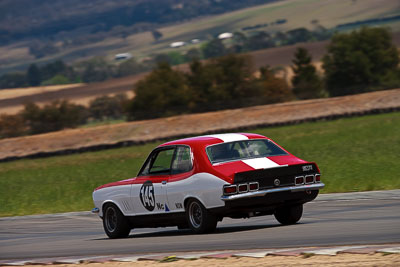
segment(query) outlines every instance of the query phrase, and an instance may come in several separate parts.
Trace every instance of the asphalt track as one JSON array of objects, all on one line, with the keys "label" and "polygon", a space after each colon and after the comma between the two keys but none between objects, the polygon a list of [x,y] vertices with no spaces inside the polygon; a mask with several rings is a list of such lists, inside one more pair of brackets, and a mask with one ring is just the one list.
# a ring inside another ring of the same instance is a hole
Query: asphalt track
[{"label": "asphalt track", "polygon": [[306,204],[303,217],[299,224],[288,226],[282,226],[277,223],[273,216],[267,216],[241,220],[225,219],[219,224],[216,233],[204,235],[193,235],[189,230],[178,230],[174,228],[134,229],[128,239],[111,240],[105,237],[100,219],[96,216],[86,212],[55,215],[0,218],[0,259],[16,259],[39,258],[65,256],[142,254],[156,252],[205,251],[216,250],[295,247],[367,244],[384,244],[400,242],[400,190],[377,192],[320,195],[316,201]]}]

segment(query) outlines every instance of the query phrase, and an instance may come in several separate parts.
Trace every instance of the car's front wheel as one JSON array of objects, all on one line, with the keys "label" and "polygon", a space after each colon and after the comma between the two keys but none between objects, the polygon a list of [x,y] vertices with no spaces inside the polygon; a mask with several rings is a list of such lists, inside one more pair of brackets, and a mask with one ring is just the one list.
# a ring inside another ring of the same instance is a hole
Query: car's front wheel
[{"label": "car's front wheel", "polygon": [[131,229],[129,225],[129,223],[127,219],[122,213],[116,205],[112,204],[108,204],[104,207],[103,216],[103,226],[106,233],[108,237],[113,239],[116,238],[120,238],[127,237],[129,234]]},{"label": "car's front wheel", "polygon": [[186,207],[186,215],[188,224],[192,231],[198,234],[212,232],[216,229],[217,221],[217,217],[210,212],[197,200],[193,200],[195,199],[189,201]]},{"label": "car's front wheel", "polygon": [[291,206],[287,206],[277,209],[274,214],[275,217],[281,224],[286,225],[294,224],[298,222],[302,216],[303,212],[303,205],[301,204],[299,205]]}]

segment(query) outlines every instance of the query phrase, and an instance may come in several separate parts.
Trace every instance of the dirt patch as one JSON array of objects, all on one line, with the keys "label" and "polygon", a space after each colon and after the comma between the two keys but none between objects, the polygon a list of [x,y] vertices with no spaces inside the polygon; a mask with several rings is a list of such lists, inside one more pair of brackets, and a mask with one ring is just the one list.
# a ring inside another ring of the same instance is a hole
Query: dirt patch
[{"label": "dirt patch", "polygon": [[29,87],[25,88],[5,89],[1,89],[0,94],[0,100],[14,98],[23,96],[27,96],[36,94],[40,94],[49,92],[53,92],[65,89],[73,88],[82,86],[85,84],[79,83],[77,84],[55,85],[47,86]]},{"label": "dirt patch", "polygon": [[[94,83],[68,88],[61,88],[57,90],[52,90],[41,92],[39,88],[37,93],[15,96],[17,97],[9,97],[3,96],[2,90],[0,90],[0,113],[14,114],[23,108],[23,105],[28,102],[33,102],[42,105],[57,100],[65,99],[78,104],[87,104],[91,100],[104,95],[114,95],[120,93],[126,93],[131,97],[133,94],[133,87],[136,82],[144,77],[147,74],[139,74],[139,75],[110,80],[99,83]],[[18,90],[26,90],[24,89],[15,89]]]},{"label": "dirt patch", "polygon": [[400,110],[400,89],[396,89],[349,96],[321,99],[300,101],[213,112],[185,115],[149,120],[122,123],[83,129],[73,129],[38,135],[0,140],[0,161],[29,157],[63,154],[131,145],[157,140],[163,140],[178,137],[210,133],[236,131],[263,126],[273,126],[325,119],[392,111]]},{"label": "dirt patch", "polygon": [[[161,266],[166,267],[170,266],[179,267],[218,266],[227,266],[231,267],[242,266],[269,266],[273,267],[282,266],[325,266],[346,267],[355,266],[353,267],[368,266],[400,266],[400,254],[394,254],[387,255],[381,254],[361,255],[353,254],[340,254],[336,256],[313,256],[309,257],[299,256],[268,256],[261,258],[248,258],[244,257],[238,258],[233,257],[225,259],[211,259],[185,260],[181,260],[170,262],[145,261],[131,262],[116,262],[94,263],[72,264],[67,264],[59,265],[57,266],[74,267],[103,267],[108,266],[119,267],[152,266]],[[40,265],[25,265],[28,266],[42,266]]]}]

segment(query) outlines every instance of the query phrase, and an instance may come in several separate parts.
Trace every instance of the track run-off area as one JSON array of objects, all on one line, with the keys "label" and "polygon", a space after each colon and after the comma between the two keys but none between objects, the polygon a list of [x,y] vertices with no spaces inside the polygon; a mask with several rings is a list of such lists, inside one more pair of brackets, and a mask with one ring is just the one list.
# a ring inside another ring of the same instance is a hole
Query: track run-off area
[{"label": "track run-off area", "polygon": [[392,244],[400,243],[400,190],[331,194],[320,194],[315,201],[305,204],[303,217],[297,225],[282,226],[271,216],[258,217],[247,219],[232,219],[226,218],[218,224],[215,234],[195,235],[188,230],[179,230],[175,227],[163,228],[133,229],[130,234],[129,238],[113,240],[107,238],[103,230],[100,218],[88,212],[43,215],[0,218],[0,260],[19,260],[40,258],[59,257],[120,255],[134,256],[154,253],[205,252],[232,250],[267,249],[306,247],[317,247]]}]

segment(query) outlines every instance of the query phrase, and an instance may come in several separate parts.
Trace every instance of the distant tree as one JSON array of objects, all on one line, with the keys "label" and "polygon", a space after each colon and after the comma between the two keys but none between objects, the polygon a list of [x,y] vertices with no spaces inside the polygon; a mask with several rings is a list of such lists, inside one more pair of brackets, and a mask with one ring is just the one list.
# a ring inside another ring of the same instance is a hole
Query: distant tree
[{"label": "distant tree", "polygon": [[250,58],[246,56],[231,55],[215,58],[204,64],[197,60],[193,61],[190,65],[191,72],[186,74],[189,87],[192,89],[193,93],[192,101],[195,105],[195,109],[200,111],[211,110],[240,106],[246,103],[243,99],[254,95],[254,89],[252,86],[252,66]]},{"label": "distant tree", "polygon": [[20,136],[24,135],[28,133],[28,129],[25,124],[23,118],[19,114],[15,115],[9,115],[1,114],[0,117],[0,138],[7,138]]},{"label": "distant tree", "polygon": [[291,30],[286,33],[288,40],[287,39],[288,44],[293,44],[301,42],[306,42],[311,40],[312,38],[313,37],[311,32],[305,28],[298,28]]},{"label": "distant tree", "polygon": [[186,78],[183,73],[173,70],[169,64],[165,62],[160,62],[157,66],[147,77],[137,83],[135,87],[135,96],[128,109],[129,114],[127,119],[142,119],[168,116],[186,111],[187,107],[192,96],[192,93],[186,82]]},{"label": "distant tree", "polygon": [[156,30],[152,30],[152,34],[155,41],[157,41],[162,38],[163,35],[160,31]]},{"label": "distant tree", "polygon": [[247,44],[248,40],[246,36],[246,35],[241,32],[235,32],[233,36],[233,41],[234,43],[232,48],[234,53],[238,53],[246,51],[247,47]]},{"label": "distant tree", "polygon": [[285,80],[281,78],[276,77],[273,72],[269,66],[265,67],[260,67],[260,74],[261,72],[260,78],[256,81],[258,85],[259,91],[260,91],[259,96],[265,104],[275,103],[289,101],[294,99],[294,96],[292,92],[289,88]]},{"label": "distant tree", "polygon": [[190,64],[190,72],[186,74],[188,85],[193,91],[192,106],[189,108],[196,109],[203,107],[207,107],[210,106],[208,102],[210,101],[211,97],[210,91],[213,84],[213,77],[212,79],[213,74],[209,67],[208,69],[202,62],[195,58]]},{"label": "distant tree", "polygon": [[123,61],[121,64],[120,63],[117,69],[117,76],[120,77],[136,74],[142,72],[146,70],[146,68],[140,64],[133,58]]},{"label": "distant tree", "polygon": [[124,94],[120,94],[112,97],[110,96],[102,96],[95,99],[90,102],[89,108],[90,116],[97,120],[116,119],[120,119],[124,117],[124,105],[127,100],[127,96]]},{"label": "distant tree", "polygon": [[274,46],[274,43],[271,37],[271,35],[266,32],[262,31],[260,31],[250,37],[248,39],[246,47],[250,50],[257,50],[262,49],[269,48]]},{"label": "distant tree", "polygon": [[170,60],[171,60],[169,56],[167,54],[161,53],[162,54],[158,54],[154,56],[154,62],[157,64],[162,63],[166,63],[170,64]]},{"label": "distant tree", "polygon": [[32,86],[36,86],[40,85],[41,81],[42,81],[40,69],[38,68],[36,64],[31,64],[28,69],[27,72],[27,78],[28,84]]},{"label": "distant tree", "polygon": [[16,73],[9,73],[5,74],[0,77],[0,88],[15,88],[28,86],[25,73],[14,72]]},{"label": "distant tree", "polygon": [[207,67],[209,68],[212,75],[213,86],[210,91],[211,95],[214,99],[219,101],[239,99],[251,95],[251,81],[253,72],[251,58],[247,56],[240,56],[231,54],[225,56],[213,59]]},{"label": "distant tree", "polygon": [[392,43],[391,34],[387,28],[370,28],[364,27],[358,31],[354,31],[350,33],[339,33],[333,36],[328,47],[328,52],[323,59],[323,67],[325,71],[326,83],[327,89],[331,96],[335,96],[351,94],[369,91],[386,82],[387,77],[396,77],[398,72],[399,58],[399,54],[396,46]]},{"label": "distant tree", "polygon": [[55,76],[59,74],[64,74],[67,70],[68,66],[61,60],[56,60],[56,61],[49,63],[40,68],[41,76],[42,80],[46,80],[50,79]]},{"label": "distant tree", "polygon": [[300,99],[305,99],[318,98],[324,96],[323,89],[323,85],[322,81],[318,75],[315,67],[311,64],[312,60],[311,56],[305,48],[299,47],[296,51],[294,56],[292,69],[295,75],[292,79],[293,89],[294,94]]},{"label": "distant tree", "polygon": [[83,81],[86,82],[92,82],[103,81],[107,79],[115,76],[116,74],[115,66],[110,65],[104,58],[100,57],[96,57],[81,63],[81,65],[83,68],[83,72],[81,75]]},{"label": "distant tree", "polygon": [[177,65],[181,64],[185,62],[185,58],[180,52],[176,51],[172,51],[167,54],[169,58],[169,64],[172,65]]},{"label": "distant tree", "polygon": [[73,128],[84,122],[86,118],[85,119],[84,114],[85,108],[79,105],[71,104],[64,100],[65,101],[56,101],[50,104],[46,105],[42,108],[33,103],[29,103],[25,105],[24,109],[21,113],[22,117],[29,127],[31,134],[36,134],[60,130],[66,128]]},{"label": "distant tree", "polygon": [[280,46],[287,45],[288,41],[288,37],[287,34],[279,31],[275,33],[274,39],[274,43],[276,46]]},{"label": "distant tree", "polygon": [[196,48],[192,48],[188,50],[185,55],[185,60],[188,61],[192,61],[197,59],[201,59],[202,58],[202,54],[200,50]]},{"label": "distant tree", "polygon": [[223,40],[218,39],[214,39],[210,41],[204,46],[203,45],[202,51],[205,58],[211,58],[215,57],[224,56],[227,52],[227,50],[225,46],[222,41]]}]

